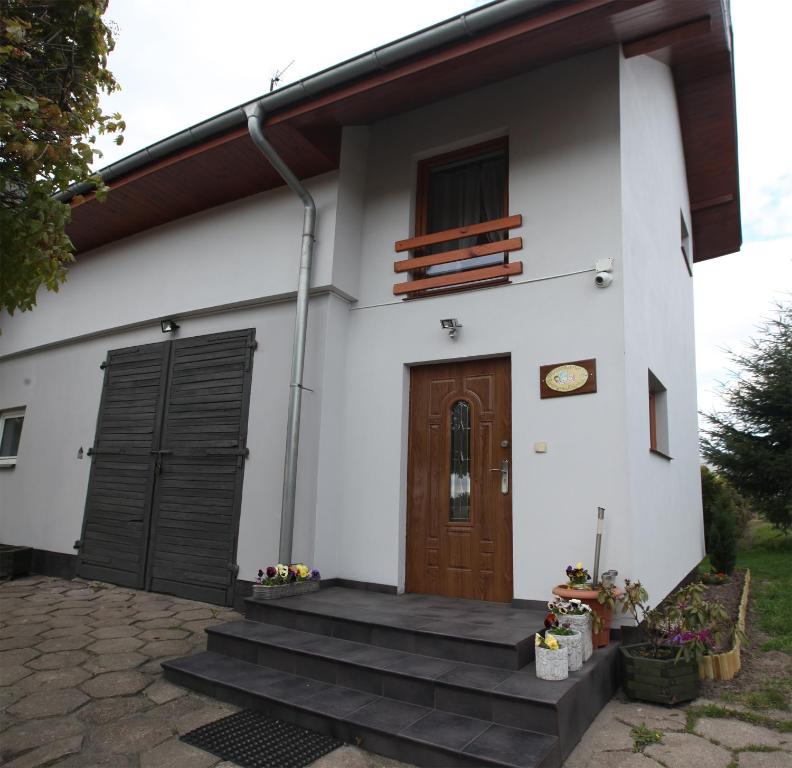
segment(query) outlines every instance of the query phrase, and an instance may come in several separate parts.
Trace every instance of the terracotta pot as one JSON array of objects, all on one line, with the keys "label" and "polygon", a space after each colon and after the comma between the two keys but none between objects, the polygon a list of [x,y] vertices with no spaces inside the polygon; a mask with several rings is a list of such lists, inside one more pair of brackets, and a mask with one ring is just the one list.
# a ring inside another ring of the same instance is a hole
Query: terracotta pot
[{"label": "terracotta pot", "polygon": [[[576,598],[589,605],[596,614],[603,618],[603,629],[598,633],[592,632],[593,644],[596,649],[607,646],[610,641],[610,630],[613,613],[612,607],[600,605],[597,600],[598,590],[586,590],[572,589],[564,585],[560,585],[552,590],[553,594],[567,600]],[[617,588],[614,591],[617,598],[623,594],[623,590]]]}]

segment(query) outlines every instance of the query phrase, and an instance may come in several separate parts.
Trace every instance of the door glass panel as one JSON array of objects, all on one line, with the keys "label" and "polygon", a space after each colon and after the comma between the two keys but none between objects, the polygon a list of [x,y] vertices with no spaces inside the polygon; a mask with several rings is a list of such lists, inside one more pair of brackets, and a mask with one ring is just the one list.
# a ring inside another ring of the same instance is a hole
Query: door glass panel
[{"label": "door glass panel", "polygon": [[452,405],[451,414],[451,427],[450,486],[450,522],[466,522],[470,520],[470,442],[471,427],[470,404],[463,400],[458,400]]}]

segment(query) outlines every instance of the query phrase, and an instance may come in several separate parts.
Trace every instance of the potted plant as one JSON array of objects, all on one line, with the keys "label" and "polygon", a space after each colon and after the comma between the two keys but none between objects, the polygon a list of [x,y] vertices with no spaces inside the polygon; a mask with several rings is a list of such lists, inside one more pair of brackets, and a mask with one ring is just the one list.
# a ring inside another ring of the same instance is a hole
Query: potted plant
[{"label": "potted plant", "polygon": [[560,647],[567,649],[568,655],[568,671],[576,671],[581,669],[583,664],[583,655],[582,638],[581,633],[577,630],[573,629],[566,623],[561,624],[554,613],[549,613],[545,620],[546,631],[545,636],[550,635],[555,637]]},{"label": "potted plant", "polygon": [[600,582],[595,587],[589,582],[590,576],[580,561],[576,566],[566,566],[567,584],[560,585],[552,590],[554,594],[566,600],[575,598],[588,605],[592,610],[592,622],[593,646],[598,648],[607,646],[610,641],[610,628],[615,602],[621,595],[622,591],[613,585],[605,585]]},{"label": "potted plant", "polygon": [[568,600],[558,598],[548,603],[548,610],[560,618],[563,623],[580,632],[582,648],[582,662],[586,661],[593,655],[592,626],[592,607],[577,598],[572,598]]},{"label": "potted plant", "polygon": [[318,570],[309,568],[301,563],[288,566],[280,564],[259,570],[256,580],[253,585],[253,598],[257,600],[267,600],[298,595],[318,590],[320,585],[320,574]]},{"label": "potted plant", "polygon": [[539,633],[535,634],[535,666],[537,678],[544,680],[556,681],[565,680],[568,676],[569,655],[566,648],[562,648],[554,635],[548,633],[544,637]]},{"label": "potted plant", "polygon": [[568,565],[566,569],[567,581],[568,587],[572,589],[587,590],[591,590],[591,578],[589,573],[584,567],[581,561],[575,567]]},{"label": "potted plant", "polygon": [[625,592],[620,604],[644,629],[646,642],[621,646],[622,678],[625,691],[630,698],[670,705],[696,698],[699,692],[698,659],[712,648],[715,640],[721,633],[731,631],[727,612],[719,602],[703,600],[704,587],[700,584],[692,584],[678,591],[660,607],[652,608],[648,605],[648,594],[639,581],[625,580]]}]

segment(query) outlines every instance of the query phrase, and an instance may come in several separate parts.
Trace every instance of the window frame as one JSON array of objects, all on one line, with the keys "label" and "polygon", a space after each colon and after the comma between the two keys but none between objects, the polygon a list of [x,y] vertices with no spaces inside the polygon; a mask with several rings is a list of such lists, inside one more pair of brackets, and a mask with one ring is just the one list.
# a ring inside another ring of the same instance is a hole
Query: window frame
[{"label": "window frame", "polygon": [[649,433],[649,452],[668,460],[672,459],[669,446],[670,442],[669,434],[667,389],[651,370],[648,370],[648,401]]},{"label": "window frame", "polygon": [[[8,419],[22,418],[22,428],[20,428],[20,443],[21,441],[21,433],[24,426],[24,422],[26,411],[26,407],[23,407],[0,411],[0,443],[1,445],[6,422]],[[17,454],[5,456],[0,456],[0,467],[12,467],[16,465],[18,456],[19,446],[17,446]]]},{"label": "window frame", "polygon": [[[429,234],[426,230],[428,222],[428,192],[430,172],[437,167],[467,160],[472,160],[479,156],[493,153],[497,151],[503,151],[504,155],[506,172],[503,194],[503,206],[504,216],[508,216],[509,206],[509,148],[508,135],[499,137],[420,160],[417,169],[415,220],[415,237]],[[474,224],[480,222],[468,222]]]},{"label": "window frame", "polygon": [[[454,163],[461,162],[497,152],[503,152],[505,167],[505,180],[503,192],[503,216],[509,216],[509,149],[508,134],[496,138],[470,145],[420,160],[417,167],[414,237],[430,234],[427,230],[428,224],[429,198],[428,194],[430,174],[433,169]],[[484,286],[475,284],[458,286],[433,291],[426,295],[435,295],[443,293],[474,290]],[[426,268],[412,270],[412,275],[418,278],[429,276]],[[509,282],[509,277],[485,283],[487,287],[502,282]],[[413,258],[425,255],[426,251],[422,248],[413,252]],[[509,263],[509,252],[503,252],[502,257],[504,265]],[[462,226],[475,224],[481,222],[469,222]]]}]

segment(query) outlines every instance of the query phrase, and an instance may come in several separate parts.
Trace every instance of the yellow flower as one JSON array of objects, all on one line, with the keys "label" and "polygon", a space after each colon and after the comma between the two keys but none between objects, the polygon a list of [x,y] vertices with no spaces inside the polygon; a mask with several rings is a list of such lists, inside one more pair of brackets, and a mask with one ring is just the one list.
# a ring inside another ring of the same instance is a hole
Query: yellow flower
[{"label": "yellow flower", "polygon": [[545,637],[545,642],[548,648],[552,650],[559,650],[559,644],[557,640],[554,635],[548,633]]},{"label": "yellow flower", "polygon": [[303,564],[299,564],[295,566],[295,568],[297,574],[300,579],[305,579],[309,574],[309,569]]},{"label": "yellow flower", "polygon": [[583,565],[582,562],[578,562],[576,566],[576,569],[581,570],[583,569]]}]

